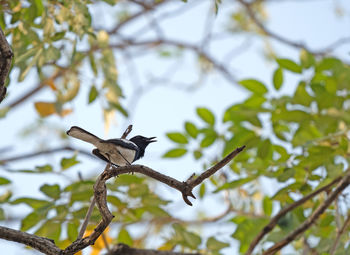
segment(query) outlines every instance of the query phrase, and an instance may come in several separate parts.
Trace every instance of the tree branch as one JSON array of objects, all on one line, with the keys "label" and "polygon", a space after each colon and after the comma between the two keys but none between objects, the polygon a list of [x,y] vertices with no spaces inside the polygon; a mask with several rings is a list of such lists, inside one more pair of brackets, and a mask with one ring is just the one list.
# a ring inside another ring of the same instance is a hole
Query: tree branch
[{"label": "tree branch", "polygon": [[[152,169],[142,165],[131,165],[120,167],[115,167],[108,163],[102,174],[98,177],[94,186],[94,198],[89,208],[93,208],[95,200],[102,219],[92,233],[88,236],[83,238],[79,238],[70,245],[64,250],[60,250],[54,243],[47,239],[19,231],[5,228],[0,228],[0,238],[19,242],[25,244],[42,252],[48,254],[72,255],[90,245],[94,244],[97,239],[103,232],[111,222],[114,217],[107,207],[107,196],[106,181],[121,174],[138,172],[148,176],[166,184],[178,190],[182,193],[184,200],[187,204],[192,205],[192,203],[188,200],[188,196],[195,198],[191,190],[207,178],[208,178],[228,163],[246,147],[242,146],[233,151],[222,160],[195,179],[191,176],[186,182],[181,182],[173,178],[160,173]],[[130,125],[123,135],[126,137],[130,132],[132,127]],[[89,215],[87,215],[84,223],[89,221]],[[84,233],[83,227],[79,233]]]},{"label": "tree branch", "polygon": [[263,253],[261,254],[264,255],[270,255],[274,254],[285,246],[289,244],[291,242],[301,234],[306,231],[309,227],[315,223],[315,222],[319,217],[329,206],[337,197],[343,190],[349,186],[350,182],[350,171],[347,171],[346,175],[343,177],[338,185],[335,189],[321,205],[313,212],[311,216],[307,219],[296,229],[282,240],[279,242],[275,244]]},{"label": "tree branch", "polygon": [[[321,50],[313,50],[308,47],[303,43],[301,42],[297,42],[290,40],[275,33],[270,30],[264,26],[264,25],[256,16],[252,7],[254,3],[254,0],[253,2],[249,2],[244,0],[237,0],[246,10],[247,13],[250,18],[261,31],[267,36],[275,40],[287,45],[300,49],[304,49],[309,52],[315,55],[323,56],[325,55],[339,46],[346,43],[349,43],[350,39],[349,37],[341,38],[334,42],[328,46]],[[258,2],[260,1],[255,1]]]},{"label": "tree branch", "polygon": [[313,197],[324,191],[328,191],[331,187],[343,179],[339,177],[335,179],[330,183],[320,188],[288,206],[281,210],[278,214],[273,217],[270,221],[255,238],[251,243],[247,252],[246,251],[246,255],[251,255],[253,251],[257,245],[262,239],[268,233],[273,230],[273,229],[277,224],[280,219],[290,211],[291,211],[302,204],[309,200]]},{"label": "tree branch", "polygon": [[62,147],[61,147],[45,150],[37,152],[29,153],[12,157],[3,159],[0,159],[0,165],[2,165],[6,164],[10,162],[31,158],[48,154],[50,154],[62,151],[78,151],[86,156],[93,157],[91,153],[86,151],[74,148],[70,146],[64,146]]},{"label": "tree branch", "polygon": [[5,86],[5,81],[8,76],[9,71],[11,67],[12,57],[13,59],[13,53],[10,46],[7,41],[5,36],[0,26],[0,103],[2,102],[6,95],[7,90]]},{"label": "tree branch", "polygon": [[132,248],[125,244],[121,243],[120,243],[116,245],[107,253],[104,255],[201,255],[198,253],[182,253],[170,251],[155,250],[147,249],[140,249]]},{"label": "tree branch", "polygon": [[[109,35],[110,34],[114,34],[118,32],[123,26],[132,21],[144,15],[149,12],[154,10],[154,8],[166,3],[171,2],[168,0],[164,0],[162,1],[155,1],[153,5],[147,5],[147,8],[145,8],[142,10],[130,16],[119,23],[113,28],[111,30],[107,31]],[[141,3],[143,2],[138,2]]]},{"label": "tree branch", "polygon": [[208,53],[204,51],[197,45],[185,42],[174,40],[163,38],[154,39],[150,40],[136,41],[129,38],[125,38],[123,43],[110,44],[110,48],[117,48],[124,49],[128,47],[146,46],[150,47],[154,47],[162,45],[167,45],[192,50],[212,64],[217,70],[221,72],[228,81],[233,84],[237,84],[237,80],[226,67],[224,64],[220,63],[215,59]]},{"label": "tree branch", "polygon": [[24,102],[29,98],[34,95],[46,86],[48,80],[52,80],[53,81],[65,74],[68,71],[72,69],[70,68],[76,64],[72,64],[69,68],[62,68],[58,70],[50,77],[42,81],[36,86],[26,93],[18,98],[8,105],[9,108],[13,108]]},{"label": "tree branch", "polygon": [[0,227],[0,238],[15,242],[24,244],[33,248],[43,253],[50,255],[55,255],[60,254],[61,250],[57,247],[53,241],[47,238],[40,237],[35,235],[20,231],[1,226]]},{"label": "tree branch", "polygon": [[337,230],[337,235],[332,247],[331,248],[329,253],[330,255],[334,255],[338,246],[341,236],[342,236],[349,226],[350,224],[350,213],[348,213],[347,217],[342,227],[338,232]]}]

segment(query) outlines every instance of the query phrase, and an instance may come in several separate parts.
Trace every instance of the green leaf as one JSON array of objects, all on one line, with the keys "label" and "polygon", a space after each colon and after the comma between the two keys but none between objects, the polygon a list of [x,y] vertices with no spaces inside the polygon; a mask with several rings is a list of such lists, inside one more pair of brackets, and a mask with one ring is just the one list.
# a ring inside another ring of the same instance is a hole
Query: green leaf
[{"label": "green leaf", "polygon": [[42,192],[49,197],[56,199],[60,198],[60,192],[61,194],[60,187],[58,184],[51,185],[45,184],[40,187],[40,191]]},{"label": "green leaf", "polygon": [[10,190],[6,190],[0,197],[0,203],[4,203],[9,202],[9,200],[12,196],[12,192]]},{"label": "green leaf", "polygon": [[293,102],[296,104],[300,104],[306,106],[310,106],[311,102],[314,100],[309,94],[306,90],[306,83],[304,82],[300,82],[297,87],[295,91],[294,97],[293,98]]},{"label": "green leaf", "polygon": [[197,114],[202,120],[211,125],[214,125],[215,123],[215,117],[214,115],[209,109],[205,108],[201,107],[203,108],[197,108]]},{"label": "green leaf", "polygon": [[[144,180],[144,179],[138,176],[134,175],[121,175],[117,178],[115,179],[115,183],[119,186],[128,186],[132,184],[139,184],[143,182]],[[94,184],[93,182],[92,184]]]},{"label": "green leaf", "polygon": [[173,228],[175,231],[175,235],[174,239],[180,243],[182,245],[188,247],[192,249],[197,249],[197,248],[201,243],[201,239],[197,234],[188,231],[180,225],[178,224],[173,224]]},{"label": "green leaf", "polygon": [[209,250],[213,251],[217,251],[222,249],[226,247],[227,247],[231,246],[227,243],[219,241],[213,237],[210,237],[207,241],[206,245]]},{"label": "green leaf", "polygon": [[300,58],[301,66],[305,69],[307,69],[315,65],[315,59],[313,55],[304,49],[303,48],[300,52]]},{"label": "green leaf", "polygon": [[45,219],[46,217],[45,215],[41,215],[36,212],[33,212],[29,214],[22,220],[21,225],[21,229],[22,231],[26,231],[38,224],[41,220]]},{"label": "green leaf", "polygon": [[273,206],[272,200],[269,197],[265,196],[263,200],[263,210],[265,214],[266,215],[270,216],[272,212]]},{"label": "green leaf", "polygon": [[128,193],[130,197],[134,197],[136,198],[147,195],[150,192],[147,184],[139,184],[137,185],[130,185]]},{"label": "green leaf", "polygon": [[51,220],[47,220],[35,233],[36,235],[43,236],[46,238],[52,239],[56,242],[58,241],[61,233],[61,223],[56,221]]},{"label": "green leaf", "polygon": [[277,68],[274,73],[273,76],[273,84],[276,90],[279,90],[281,87],[283,83],[283,69],[281,68]]},{"label": "green leaf", "polygon": [[262,95],[268,92],[268,90],[265,85],[261,82],[257,80],[253,79],[245,79],[240,81],[239,84],[243,85],[245,88],[249,90],[255,94],[260,95]]},{"label": "green leaf", "polygon": [[128,113],[127,111],[121,104],[117,103],[109,102],[110,106],[113,108],[114,108],[120,112],[123,116],[128,117]]},{"label": "green leaf", "polygon": [[49,164],[45,164],[47,165],[40,166],[36,166],[35,169],[36,171],[41,172],[51,172],[53,171],[53,167]]},{"label": "green leaf", "polygon": [[215,193],[221,191],[221,190],[232,189],[236,188],[253,180],[256,179],[256,176],[253,176],[249,177],[243,178],[227,183],[223,184],[223,185],[213,192]]},{"label": "green leaf", "polygon": [[58,32],[53,35],[50,39],[53,41],[57,41],[63,39],[65,35],[66,32],[64,31],[60,32]]},{"label": "green leaf", "polygon": [[203,198],[205,194],[206,190],[205,182],[204,184],[203,182],[200,186],[199,195],[200,198]]},{"label": "green leaf", "polygon": [[44,6],[42,0],[34,0],[35,7],[36,11],[36,15],[38,16],[42,16],[40,15],[42,14],[44,10]]},{"label": "green leaf", "polygon": [[166,152],[163,156],[165,158],[171,158],[180,157],[184,155],[185,153],[186,155],[187,150],[183,148],[174,148],[176,149],[172,149]]},{"label": "green leaf", "polygon": [[90,89],[89,94],[88,102],[89,104],[93,102],[97,97],[99,93],[98,92],[98,91],[94,85],[92,85]]},{"label": "green leaf", "polygon": [[236,218],[238,218],[240,223],[236,223],[237,227],[232,237],[240,241],[240,254],[242,254],[246,252],[251,242],[254,238],[263,228],[268,222],[268,219],[260,218],[253,219],[255,218],[248,219],[244,216],[240,218],[236,217],[233,221],[234,223]]},{"label": "green leaf", "polygon": [[295,175],[295,169],[293,168],[285,168],[283,171],[283,173],[277,177],[277,180],[280,182],[284,182],[291,178]]},{"label": "green leaf", "polygon": [[280,58],[276,60],[280,67],[284,69],[288,70],[295,73],[302,73],[302,67],[293,61],[289,59],[284,58]]},{"label": "green leaf", "polygon": [[[4,108],[0,108],[0,118],[2,118],[6,117],[7,114],[10,109],[10,107],[2,107]],[[1,161],[0,163],[1,165]]]},{"label": "green leaf", "polygon": [[62,158],[60,164],[62,168],[62,170],[65,170],[81,162],[76,159],[77,155],[72,156],[74,157],[68,158]]},{"label": "green leaf", "polygon": [[196,138],[199,132],[197,128],[193,123],[189,122],[185,122],[185,129],[186,131],[191,137]]},{"label": "green leaf", "polygon": [[257,156],[262,159],[266,159],[269,155],[273,155],[272,154],[271,148],[272,149],[271,143],[269,139],[264,139],[260,144],[258,148]]},{"label": "green leaf", "polygon": [[118,243],[122,243],[127,245],[132,246],[133,242],[133,240],[129,233],[128,232],[125,228],[122,228],[119,233],[117,239]]},{"label": "green leaf", "polygon": [[12,182],[8,179],[3,177],[0,177],[0,185],[4,185],[9,184]]},{"label": "green leaf", "polygon": [[175,132],[171,132],[173,133],[168,133],[166,134],[169,139],[177,143],[182,144],[187,144],[188,142],[188,141],[187,137],[182,134],[183,133]]},{"label": "green leaf", "polygon": [[195,150],[194,152],[193,150],[193,155],[196,160],[197,160],[203,156],[203,153],[199,150]]},{"label": "green leaf", "polygon": [[23,198],[19,198],[11,202],[11,204],[17,204],[24,203],[28,205],[34,209],[40,209],[38,208],[48,207],[52,205],[53,204],[45,200],[36,199],[32,198],[24,197]]},{"label": "green leaf", "polygon": [[0,220],[2,221],[6,220],[6,217],[4,209],[0,207]]},{"label": "green leaf", "polygon": [[202,140],[200,144],[200,147],[203,148],[208,147],[214,143],[216,139],[216,135],[215,133],[211,133],[211,134],[206,135]]},{"label": "green leaf", "polygon": [[69,222],[67,225],[67,234],[68,238],[71,242],[75,241],[78,235],[78,230],[79,226],[80,226],[78,221],[72,221],[74,222]]}]

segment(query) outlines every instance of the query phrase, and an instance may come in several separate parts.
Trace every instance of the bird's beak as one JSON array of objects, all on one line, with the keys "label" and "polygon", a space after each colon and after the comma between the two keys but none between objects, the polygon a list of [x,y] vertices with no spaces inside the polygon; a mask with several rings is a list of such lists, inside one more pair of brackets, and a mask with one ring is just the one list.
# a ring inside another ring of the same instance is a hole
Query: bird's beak
[{"label": "bird's beak", "polygon": [[156,137],[149,137],[151,138],[147,138],[148,143],[157,142]]}]

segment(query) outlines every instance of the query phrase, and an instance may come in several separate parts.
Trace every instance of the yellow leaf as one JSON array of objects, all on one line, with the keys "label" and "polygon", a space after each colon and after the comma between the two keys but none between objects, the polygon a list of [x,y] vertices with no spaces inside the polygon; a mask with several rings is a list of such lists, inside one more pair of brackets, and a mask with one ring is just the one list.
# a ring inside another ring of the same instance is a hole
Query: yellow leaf
[{"label": "yellow leaf", "polygon": [[[102,237],[102,235],[100,235],[95,242],[95,244],[93,245],[91,245],[92,250],[90,254],[91,255],[98,255],[102,249],[103,250],[105,247],[105,243]],[[109,230],[108,226],[103,233],[106,241],[108,244],[112,243],[112,239],[108,234]],[[84,237],[89,236],[93,231],[94,230],[89,228],[85,231],[84,236]]]},{"label": "yellow leaf", "polygon": [[167,250],[168,251],[173,249],[174,245],[170,242],[169,241],[163,244],[163,245],[158,248],[158,250],[165,250],[163,251]]},{"label": "yellow leaf", "polygon": [[259,192],[255,192],[253,195],[253,199],[257,201],[263,200],[262,199],[262,194]]},{"label": "yellow leaf", "polygon": [[53,91],[56,91],[57,89],[57,87],[56,87],[53,79],[49,79],[45,81],[45,84],[50,87]]},{"label": "yellow leaf", "polygon": [[34,106],[41,117],[46,117],[55,113],[56,113],[55,103],[43,102],[35,102]]},{"label": "yellow leaf", "polygon": [[68,115],[74,111],[71,109],[64,109],[58,114],[62,117],[63,117],[67,115]]},{"label": "yellow leaf", "polygon": [[104,129],[106,134],[108,134],[109,129],[112,123],[113,121],[114,123],[115,117],[115,111],[113,110],[109,110],[105,109],[104,112]]}]

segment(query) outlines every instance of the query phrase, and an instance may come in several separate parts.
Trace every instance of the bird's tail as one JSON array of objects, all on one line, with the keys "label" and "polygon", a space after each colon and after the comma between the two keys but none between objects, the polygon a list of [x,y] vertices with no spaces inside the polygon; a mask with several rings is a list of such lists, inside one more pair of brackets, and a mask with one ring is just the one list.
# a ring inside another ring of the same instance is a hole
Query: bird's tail
[{"label": "bird's tail", "polygon": [[76,126],[72,126],[66,133],[68,135],[73,137],[84,141],[92,144],[96,146],[96,144],[102,140],[98,137],[85,130],[81,128]]}]

